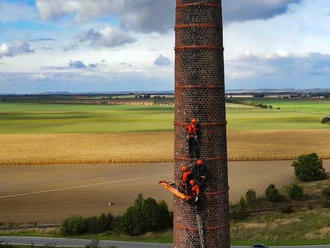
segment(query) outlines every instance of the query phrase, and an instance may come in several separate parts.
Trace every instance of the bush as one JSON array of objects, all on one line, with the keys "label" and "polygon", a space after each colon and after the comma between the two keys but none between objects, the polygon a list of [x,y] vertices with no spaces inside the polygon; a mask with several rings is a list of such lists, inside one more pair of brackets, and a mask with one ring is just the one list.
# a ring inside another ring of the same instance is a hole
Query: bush
[{"label": "bush", "polygon": [[96,234],[101,232],[100,231],[98,224],[98,218],[96,217],[90,217],[85,219],[86,233],[92,234]]},{"label": "bush", "polygon": [[116,220],[116,230],[124,233],[130,235],[140,235],[152,231],[160,231],[165,230],[173,226],[173,217],[170,212],[169,213],[167,204],[163,201],[157,203],[153,198],[144,199],[140,194],[135,202],[134,206],[128,208],[126,212],[121,217]]},{"label": "bush", "polygon": [[110,214],[101,214],[101,215],[98,219],[98,223],[97,221],[98,227],[98,231],[100,232],[104,232],[113,230],[114,226],[114,217]]},{"label": "bush", "polygon": [[292,166],[295,168],[295,173],[296,177],[302,181],[314,181],[323,180],[327,178],[327,175],[324,168],[323,167],[323,162],[318,156],[316,153],[311,153],[313,154],[299,156],[297,160],[293,162]]},{"label": "bush", "polygon": [[278,202],[283,200],[283,196],[280,194],[278,190],[274,184],[272,184],[268,186],[265,191],[265,195],[267,200],[273,202]]},{"label": "bush", "polygon": [[152,198],[144,199],[141,194],[135,201],[134,206],[128,208],[124,214],[115,218],[110,214],[103,214],[98,217],[93,217],[85,218],[78,216],[73,216],[65,219],[61,225],[61,233],[65,235],[78,235],[86,233],[91,234],[96,234],[108,231],[113,231],[130,235],[140,235],[152,231],[162,231],[172,227],[173,225],[173,213],[169,212],[168,207],[165,201],[162,201],[158,203]]},{"label": "bush", "polygon": [[62,224],[61,223],[61,228],[60,230],[63,235],[79,235],[85,233],[87,229],[86,228],[86,223],[83,217],[79,216],[71,216],[64,220]]},{"label": "bush", "polygon": [[322,195],[326,197],[330,197],[330,186],[326,188],[325,188],[321,191]]},{"label": "bush", "polygon": [[233,219],[242,220],[246,218],[248,216],[247,211],[247,207],[245,199],[242,197],[239,204],[238,204],[231,206],[230,211],[230,217]]},{"label": "bush", "polygon": [[107,214],[102,214],[101,216],[97,217],[91,217],[85,218],[78,216],[72,216],[65,219],[61,225],[61,233],[65,235],[78,235],[86,233],[91,234],[96,234],[104,232],[113,230],[113,225],[114,219],[112,215],[111,214],[105,215]]},{"label": "bush", "polygon": [[248,205],[255,203],[257,200],[256,191],[253,189],[249,189],[246,193],[245,197]]},{"label": "bush", "polygon": [[295,184],[291,184],[288,189],[288,194],[290,198],[291,199],[296,200],[300,200],[302,199],[304,194],[303,189],[303,188]]},{"label": "bush", "polygon": [[327,116],[323,118],[321,122],[323,124],[330,123],[330,116]]},{"label": "bush", "polygon": [[0,243],[0,248],[14,248],[13,245],[5,243],[1,243],[1,240]]}]

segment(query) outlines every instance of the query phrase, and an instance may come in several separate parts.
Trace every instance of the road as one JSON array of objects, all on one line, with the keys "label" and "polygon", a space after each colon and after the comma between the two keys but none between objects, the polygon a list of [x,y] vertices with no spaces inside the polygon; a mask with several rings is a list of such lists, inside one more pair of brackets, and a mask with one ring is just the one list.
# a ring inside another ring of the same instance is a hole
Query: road
[{"label": "road", "polygon": [[[173,199],[171,195],[157,184],[159,180],[172,180],[173,174],[173,163],[145,163],[143,164],[115,164],[101,165],[17,166],[0,166],[0,222],[26,223],[31,222],[37,222],[41,224],[52,223],[56,224],[61,223],[63,219],[71,215],[94,216],[104,213],[121,214],[133,203],[140,192],[146,197],[152,197],[158,200],[165,200],[171,209]],[[230,201],[237,202],[246,193],[247,189],[256,189],[258,195],[263,194],[265,188],[272,183],[279,187],[290,183],[295,178],[291,161],[244,161],[242,162],[229,162]],[[326,169],[330,172],[330,160],[326,160],[325,165]]]},{"label": "road", "polygon": [[[33,244],[35,246],[44,246],[69,247],[84,247],[89,244],[90,244],[90,240],[79,239],[59,238],[52,238],[30,237],[14,237],[0,236],[0,243],[6,243],[16,245],[29,245]],[[102,248],[173,248],[172,244],[141,243],[125,242],[117,241],[100,241],[99,246]],[[320,245],[316,246],[295,246],[294,248],[326,248],[330,248],[330,245]],[[278,248],[293,248],[292,246],[278,246]],[[247,247],[241,246],[233,246],[233,248],[245,248]]]}]

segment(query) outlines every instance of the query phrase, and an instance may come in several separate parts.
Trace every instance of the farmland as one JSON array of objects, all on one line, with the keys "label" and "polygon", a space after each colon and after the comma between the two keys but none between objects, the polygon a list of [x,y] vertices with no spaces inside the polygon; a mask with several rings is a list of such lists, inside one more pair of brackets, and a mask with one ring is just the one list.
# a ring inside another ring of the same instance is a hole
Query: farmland
[{"label": "farmland", "polygon": [[[102,105],[46,104],[16,103],[1,103],[0,108],[0,137],[1,141],[0,158],[0,164],[4,165],[25,164],[56,164],[134,162],[160,162],[173,161],[173,107],[163,106],[136,106]],[[324,158],[330,158],[330,144],[327,139],[330,135],[330,126],[326,124],[321,124],[321,120],[330,108],[330,101],[289,101],[269,100],[268,105],[273,104],[274,109],[263,109],[241,104],[227,104],[229,155],[229,160],[265,160],[292,159],[302,153],[317,152]],[[280,109],[274,107],[279,105]]]}]

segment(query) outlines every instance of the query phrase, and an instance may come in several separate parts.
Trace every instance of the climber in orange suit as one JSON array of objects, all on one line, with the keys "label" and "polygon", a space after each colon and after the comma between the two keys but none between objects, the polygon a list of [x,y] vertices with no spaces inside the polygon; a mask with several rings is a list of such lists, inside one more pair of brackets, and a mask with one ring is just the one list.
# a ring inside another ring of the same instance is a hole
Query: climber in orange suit
[{"label": "climber in orange suit", "polygon": [[189,183],[191,187],[191,194],[195,203],[199,203],[201,199],[201,192],[200,188],[198,184],[196,184],[194,180],[190,180]]},{"label": "climber in orange suit", "polygon": [[188,136],[189,152],[190,157],[194,158],[198,158],[200,155],[199,146],[199,142],[201,133],[201,129],[199,124],[198,123],[197,119],[193,118],[191,121],[191,123],[185,127],[186,131],[188,132]]}]

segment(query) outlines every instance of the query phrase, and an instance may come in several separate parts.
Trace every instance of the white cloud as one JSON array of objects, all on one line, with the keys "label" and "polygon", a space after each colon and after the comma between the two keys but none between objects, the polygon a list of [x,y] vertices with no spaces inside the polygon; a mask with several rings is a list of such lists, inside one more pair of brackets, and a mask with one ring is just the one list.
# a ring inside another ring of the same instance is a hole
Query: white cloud
[{"label": "white cloud", "polygon": [[0,58],[5,56],[8,57],[12,57],[24,54],[30,53],[34,53],[34,50],[32,50],[28,42],[24,41],[18,41],[20,40],[7,44],[9,43],[4,43],[0,44]]},{"label": "white cloud", "polygon": [[154,65],[161,66],[167,66],[171,64],[171,63],[170,59],[162,55],[159,55],[155,61],[154,60]]},{"label": "white cloud", "polygon": [[[72,14],[77,22],[78,22],[110,16],[117,17],[120,21],[120,25],[126,29],[130,29],[139,32],[147,33],[156,32],[163,33],[169,31],[174,26],[175,1],[171,0],[82,0],[38,0],[37,5],[43,19],[48,20],[54,20],[61,19]],[[256,0],[252,1],[246,0],[232,0],[228,1],[223,1],[224,5],[225,22],[241,21],[261,19],[268,19],[286,12],[290,3],[298,3],[302,0]]]},{"label": "white cloud", "polygon": [[78,36],[78,41],[81,43],[88,43],[94,46],[99,47],[99,46],[110,47],[122,46],[122,45],[134,43],[137,39],[132,35],[117,28],[112,26],[108,26],[103,29],[99,31],[96,31],[93,29],[88,30],[87,32],[81,33]]},{"label": "white cloud", "polygon": [[290,4],[299,3],[303,0],[255,0],[251,1],[247,0],[230,0],[228,1],[224,1],[224,10],[223,10],[225,22],[227,23],[232,22],[238,22],[250,20],[269,19],[275,16],[280,15],[286,12]]},{"label": "white cloud", "polygon": [[32,79],[39,80],[44,80],[48,78],[49,77],[45,74],[41,73],[37,74],[32,74],[31,77]]},{"label": "white cloud", "polygon": [[299,54],[299,55],[286,52],[287,51],[278,51],[272,54],[262,56],[256,55],[243,56],[238,59],[227,61],[226,72],[227,80],[231,86],[240,84],[239,88],[274,88],[293,87],[302,88],[325,87],[329,87],[330,73],[330,54],[312,53],[304,55]]}]

